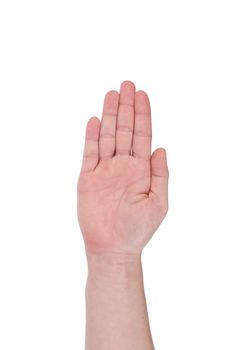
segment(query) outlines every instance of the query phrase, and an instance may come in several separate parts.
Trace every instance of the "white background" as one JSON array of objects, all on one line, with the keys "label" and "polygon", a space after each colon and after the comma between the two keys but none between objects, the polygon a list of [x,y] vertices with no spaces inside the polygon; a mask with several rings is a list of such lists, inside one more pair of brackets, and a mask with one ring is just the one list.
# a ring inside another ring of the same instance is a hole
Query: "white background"
[{"label": "white background", "polygon": [[96,1],[25,1],[1,0],[0,5],[0,178],[0,350],[84,349],[84,291],[87,271],[82,238],[78,226],[76,212],[76,184],[80,168],[86,120],[93,115],[100,116],[104,94],[111,89],[118,89],[123,80],[132,80],[138,88],[145,90],[150,95],[153,117],[153,147],[166,147],[170,172],[170,209],[167,217],[143,253],[145,286],[152,332],[156,349],[165,350],[238,350],[238,344],[238,253],[238,225],[237,221],[238,177],[237,157],[238,81],[238,20],[237,0]]}]

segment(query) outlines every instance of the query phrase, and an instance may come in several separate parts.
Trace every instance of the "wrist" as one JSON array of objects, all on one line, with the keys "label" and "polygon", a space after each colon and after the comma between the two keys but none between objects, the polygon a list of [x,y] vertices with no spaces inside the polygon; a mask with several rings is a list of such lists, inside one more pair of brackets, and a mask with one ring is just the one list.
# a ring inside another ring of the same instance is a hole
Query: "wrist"
[{"label": "wrist", "polygon": [[112,266],[119,265],[136,264],[141,263],[141,253],[129,253],[107,252],[102,252],[98,253],[86,251],[86,255],[89,268],[90,267],[103,266],[106,268]]},{"label": "wrist", "polygon": [[100,283],[104,281],[110,280],[117,281],[125,281],[131,279],[138,278],[138,275],[142,275],[141,257],[141,253],[136,254],[104,252],[102,253],[96,253],[86,252],[88,265],[88,276],[89,280],[96,280]]}]

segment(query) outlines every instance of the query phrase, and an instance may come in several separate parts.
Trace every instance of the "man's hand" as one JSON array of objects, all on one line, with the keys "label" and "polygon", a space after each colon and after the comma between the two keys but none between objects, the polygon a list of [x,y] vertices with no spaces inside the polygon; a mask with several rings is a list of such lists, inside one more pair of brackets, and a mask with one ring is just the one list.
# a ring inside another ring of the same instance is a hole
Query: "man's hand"
[{"label": "man's hand", "polygon": [[116,91],[109,91],[105,97],[101,122],[98,118],[92,117],[87,123],[85,146],[82,166],[78,184],[78,217],[85,243],[86,251],[90,253],[140,253],[166,215],[168,208],[168,169],[166,159],[166,151],[162,148],[157,149],[151,156],[151,140],[152,136],[150,103],[147,94],[142,91],[136,91],[134,83],[125,80],[120,86],[120,94]]}]

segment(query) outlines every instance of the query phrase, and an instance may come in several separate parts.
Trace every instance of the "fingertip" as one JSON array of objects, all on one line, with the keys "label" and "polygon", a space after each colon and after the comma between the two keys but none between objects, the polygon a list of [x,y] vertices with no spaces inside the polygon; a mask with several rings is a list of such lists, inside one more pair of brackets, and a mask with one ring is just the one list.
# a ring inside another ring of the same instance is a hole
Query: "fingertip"
[{"label": "fingertip", "polygon": [[120,86],[120,90],[123,88],[127,88],[131,89],[131,88],[135,90],[136,90],[136,87],[134,83],[130,80],[126,80],[122,82]]},{"label": "fingertip", "polygon": [[156,151],[158,156],[166,158],[167,154],[166,149],[162,147],[158,148]]},{"label": "fingertip", "polygon": [[149,98],[146,92],[142,90],[137,90],[135,94],[135,106],[136,112],[141,113],[151,113],[151,110]]},{"label": "fingertip", "polygon": [[105,97],[108,97],[117,98],[119,94],[119,92],[115,90],[110,90],[106,93]]},{"label": "fingertip", "polygon": [[104,99],[103,110],[103,116],[104,114],[109,115],[115,115],[117,114],[119,99],[119,93],[115,90],[111,90],[107,92]]},{"label": "fingertip", "polygon": [[88,120],[86,130],[86,138],[89,139],[97,140],[99,135],[100,125],[100,119],[94,116]]},{"label": "fingertip", "polygon": [[109,93],[110,93],[118,95],[120,93],[116,90],[112,90],[114,89],[110,90],[109,89]]},{"label": "fingertip", "polygon": [[137,90],[136,93],[137,95],[147,97],[148,99],[148,94],[143,90]]},{"label": "fingertip", "polygon": [[168,176],[169,174],[169,172],[167,162],[167,154],[165,149],[161,147],[154,151],[151,157],[152,172],[154,175],[161,176]]},{"label": "fingertip", "polygon": [[95,124],[96,123],[100,123],[100,121],[98,117],[95,116],[91,117],[88,121],[88,123]]}]

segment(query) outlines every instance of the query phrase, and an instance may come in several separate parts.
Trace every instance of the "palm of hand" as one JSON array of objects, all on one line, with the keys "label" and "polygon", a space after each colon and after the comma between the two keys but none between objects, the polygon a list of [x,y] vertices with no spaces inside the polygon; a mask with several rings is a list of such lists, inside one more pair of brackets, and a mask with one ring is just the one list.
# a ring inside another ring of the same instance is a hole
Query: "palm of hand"
[{"label": "palm of hand", "polygon": [[87,251],[96,252],[109,252],[132,253],[140,252],[156,230],[166,214],[168,207],[167,191],[168,171],[164,149],[159,149],[150,156],[151,138],[151,126],[149,101],[147,96],[143,91],[136,92],[133,83],[127,81],[121,84],[120,95],[114,91],[109,92],[105,97],[101,127],[98,118],[91,118],[87,126],[84,158],[78,184],[78,216]]}]

